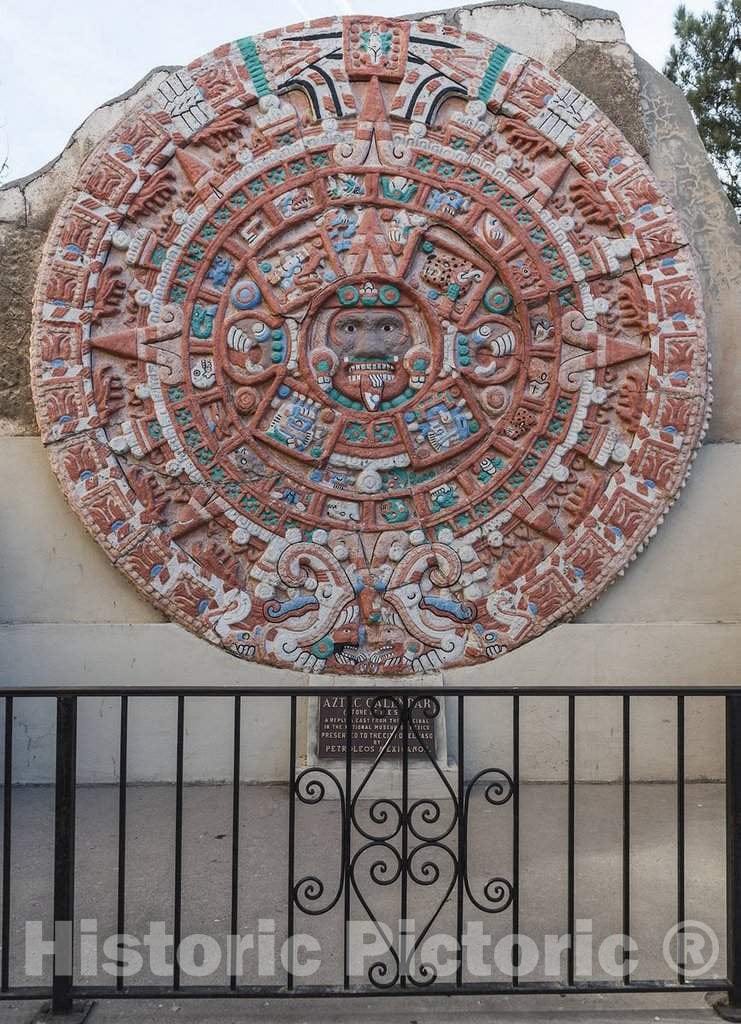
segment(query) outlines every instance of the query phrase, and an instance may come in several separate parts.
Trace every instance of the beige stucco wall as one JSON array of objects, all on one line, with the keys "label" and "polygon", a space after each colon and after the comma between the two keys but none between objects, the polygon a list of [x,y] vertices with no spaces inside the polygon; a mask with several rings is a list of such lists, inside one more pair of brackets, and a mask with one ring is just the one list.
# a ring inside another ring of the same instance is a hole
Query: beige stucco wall
[{"label": "beige stucco wall", "polygon": [[[736,396],[741,390],[741,249],[738,224],[706,158],[682,95],[628,48],[617,16],[574,4],[535,0],[528,4],[498,3],[437,14],[465,29],[479,31],[554,66],[602,106],[648,160],[676,206],[690,236],[702,279],[716,375],[714,419],[689,481],[665,523],[639,560],[584,615],[484,668],[452,671],[427,681],[437,685],[522,684],[737,684],[741,680],[741,405]],[[41,245],[57,205],[95,141],[167,73],[160,68],[127,95],[97,110],[78,131],[61,157],[37,175],[0,189],[0,480],[0,677],[5,684],[29,686],[48,684],[297,684],[300,675],[239,662],[164,620],[113,567],[64,502],[39,441],[30,403],[27,362],[29,304]],[[607,698],[579,706],[577,725],[580,776],[591,779],[619,777],[620,710]],[[245,778],[285,778],[287,701],[251,701],[246,726]],[[187,772],[194,778],[228,778],[229,703],[211,701],[188,713]],[[553,699],[525,704],[523,764],[532,778],[563,777],[564,702]],[[674,769],[674,708],[664,701],[641,698],[634,715],[635,771],[648,778],[670,778]],[[174,711],[170,701],[137,703],[137,751],[133,776],[153,780],[172,777]],[[89,698],[81,708],[81,772],[84,779],[104,781],[115,777],[118,719],[114,701]],[[699,697],[688,702],[688,768],[695,777],[719,777],[723,772],[722,701]],[[51,769],[48,741],[52,710],[47,701],[25,702],[16,759],[18,772],[29,781],[43,781]],[[509,757],[509,708],[501,700],[469,718],[471,758]]]}]

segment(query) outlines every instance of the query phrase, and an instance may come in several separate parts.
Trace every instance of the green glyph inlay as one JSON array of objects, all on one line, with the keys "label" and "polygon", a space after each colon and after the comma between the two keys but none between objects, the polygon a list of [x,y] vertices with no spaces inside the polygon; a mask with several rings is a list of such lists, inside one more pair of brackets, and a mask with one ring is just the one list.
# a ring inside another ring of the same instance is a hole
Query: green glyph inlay
[{"label": "green glyph inlay", "polygon": [[236,45],[239,49],[248,71],[258,97],[269,94],[271,91],[263,65],[258,53],[257,45],[252,37],[245,37],[237,41]]},{"label": "green glyph inlay", "polygon": [[478,98],[486,102],[490,99],[497,81],[512,51],[511,49],[498,43],[490,56],[488,65],[480,86],[478,94]]}]

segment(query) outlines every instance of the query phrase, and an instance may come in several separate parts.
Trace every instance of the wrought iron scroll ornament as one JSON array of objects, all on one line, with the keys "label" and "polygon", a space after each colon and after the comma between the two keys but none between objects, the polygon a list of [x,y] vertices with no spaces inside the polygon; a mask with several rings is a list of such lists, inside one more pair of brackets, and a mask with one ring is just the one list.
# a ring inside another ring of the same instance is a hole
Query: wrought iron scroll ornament
[{"label": "wrought iron scroll ornament", "polygon": [[[297,801],[311,808],[328,799],[340,818],[342,852],[336,882],[323,881],[316,873],[302,876],[293,887],[293,900],[298,910],[313,917],[331,913],[350,886],[350,919],[358,908],[386,945],[386,955],[367,966],[367,981],[376,988],[394,988],[402,980],[420,988],[437,981],[436,967],[418,959],[425,940],[443,909],[450,906],[450,899],[460,879],[467,898],[483,914],[497,914],[509,909],[513,898],[513,883],[498,875],[485,881],[479,895],[469,873],[468,848],[470,834],[490,834],[486,827],[473,827],[471,803],[478,788],[491,806],[499,808],[511,800],[516,784],[505,770],[493,768],[480,771],[465,785],[462,802],[429,748],[418,725],[420,714],[435,720],[442,712],[440,701],[433,697],[404,698],[391,695],[374,701],[370,714],[379,717],[393,716],[394,727],[370,766],[358,765],[349,774],[311,766],[297,775],[293,788]],[[418,924],[411,943],[402,929],[395,931],[387,916],[381,917],[376,902],[385,889],[392,894],[397,913],[392,925],[406,918],[411,906],[410,891],[414,886],[430,889],[433,907]],[[422,764],[437,777],[439,796],[409,799],[409,757],[396,758],[390,751],[398,740],[407,751],[412,737],[425,749]],[[373,782],[379,771],[392,764],[400,768],[403,777],[401,797],[373,797]],[[407,894],[398,905],[399,890]],[[352,709],[347,719],[352,733]]]},{"label": "wrought iron scroll ornament", "polygon": [[634,558],[676,498],[706,418],[707,358],[701,296],[687,243],[665,197],[640,157],[592,102],[543,65],[490,40],[431,23],[354,17],[317,21],[231,42],[169,76],[110,132],[84,165],[49,234],[36,294],[32,348],[34,398],[43,438],[66,497],[112,560],[164,613],[240,658],[303,671],[375,675],[419,673],[494,659],[584,608]]}]

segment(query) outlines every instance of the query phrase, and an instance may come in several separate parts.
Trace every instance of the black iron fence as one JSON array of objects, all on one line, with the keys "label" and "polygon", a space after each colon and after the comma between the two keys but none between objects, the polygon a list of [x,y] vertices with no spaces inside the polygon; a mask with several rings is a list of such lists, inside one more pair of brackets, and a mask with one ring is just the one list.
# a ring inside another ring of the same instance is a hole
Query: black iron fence
[{"label": "black iron fence", "polygon": [[[0,940],[0,999],[50,999],[55,1013],[70,1012],[76,999],[413,995],[726,992],[731,1007],[741,1007],[741,692],[724,688],[548,688],[134,688],[0,690],[0,711],[4,701],[3,810]],[[724,702],[726,757],[724,804],[718,803],[719,858],[688,863],[688,811],[704,805],[687,770],[687,710],[693,701]],[[149,819],[129,802],[142,789],[132,781],[132,705],[143,700],[173,703],[174,771],[167,798],[149,794]],[[188,778],[186,713],[194,697],[229,701],[229,735],[213,735],[214,746],[230,745],[231,781],[200,794],[200,810],[188,805],[196,785]],[[286,719],[285,774],[264,797],[244,782],[245,723],[253,702],[268,698]],[[115,783],[93,799],[78,775],[78,708],[89,698],[114,700],[118,723],[110,760],[117,766]],[[672,728],[672,777],[651,804],[634,768],[632,733],[647,699],[664,698]],[[24,704],[43,699],[55,705],[55,768],[50,787],[29,787],[13,775],[19,747],[26,739]],[[530,784],[521,710],[555,698],[563,704],[563,760],[557,772]],[[602,787],[580,777],[580,713],[602,706],[618,751],[618,770]],[[167,976],[143,965],[143,942],[133,934],[155,912],[153,886],[170,901]],[[31,799],[49,810],[49,883],[18,823]],[[597,888],[597,903],[611,903],[613,932],[601,924],[600,962],[595,966],[593,930],[587,959],[582,891]],[[192,899],[204,914],[223,906],[218,923],[225,940],[188,932]],[[704,951],[688,933],[688,901],[695,908],[699,885],[707,930]],[[648,931],[663,913],[667,939],[647,951],[636,946],[636,928]],[[202,843],[197,816],[220,805],[226,826]],[[92,933],[91,911],[106,902],[113,939]],[[132,865],[150,834],[158,845],[144,869]],[[655,894],[646,893],[647,857],[660,860]],[[652,829],[648,856],[634,833],[638,815]],[[538,873],[546,879],[528,907],[529,881]],[[496,718],[499,750],[481,743]],[[563,841],[555,839],[547,818],[563,819]],[[323,724],[315,708],[324,697],[332,712]],[[584,822],[594,841],[584,868]],[[538,943],[552,938],[550,962]],[[35,915],[41,923],[29,933],[27,921]]]}]

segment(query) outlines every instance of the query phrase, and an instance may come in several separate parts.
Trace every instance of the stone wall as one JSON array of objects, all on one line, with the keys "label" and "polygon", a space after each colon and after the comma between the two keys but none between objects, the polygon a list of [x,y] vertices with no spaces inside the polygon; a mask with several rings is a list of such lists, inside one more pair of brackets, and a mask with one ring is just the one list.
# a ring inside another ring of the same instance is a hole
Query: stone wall
[{"label": "stone wall", "polygon": [[[586,614],[482,669],[454,670],[430,681],[437,684],[556,683],[737,683],[741,636],[741,524],[736,511],[741,493],[741,413],[735,398],[741,384],[739,227],[697,136],[689,108],[678,90],[631,51],[616,14],[577,4],[533,0],[529,3],[500,2],[425,15],[490,36],[555,68],[597,103],[647,159],[674,204],[691,240],[702,280],[715,372],[715,407],[710,432],[679,503],[639,561]],[[114,568],[64,503],[37,435],[28,379],[29,310],[41,248],[55,209],[93,145],[128,108],[154,89],[170,69],[156,69],[129,93],[96,110],[73,136],[63,154],[39,172],[0,189],[0,348],[0,472],[5,485],[0,492],[0,637],[0,663],[4,682],[27,686],[45,684],[245,683],[296,684],[297,674],[240,663],[164,620]],[[282,778],[286,712],[262,701],[252,720],[246,778]],[[223,778],[230,769],[219,753],[228,715],[225,702],[189,718],[188,771],[193,778]],[[723,771],[721,701],[692,702],[690,769],[695,776],[716,777]],[[563,773],[555,746],[564,726],[564,706],[555,700],[529,712],[530,775],[546,779]],[[83,705],[82,737],[95,722],[101,742],[81,748],[83,778],[109,780],[116,765],[111,755],[117,720],[113,703],[89,700]],[[654,753],[640,767],[646,778],[672,775],[671,713],[665,702],[642,700],[639,727]],[[579,719],[580,737],[606,755],[580,767],[584,778],[603,778],[618,775],[616,717],[592,711]],[[142,714],[145,732],[134,778],[171,778],[168,732],[172,714]],[[29,782],[48,777],[51,761],[40,753],[51,724],[51,709],[39,701],[23,720],[27,743],[16,751],[19,770]],[[473,754],[506,745],[507,721],[491,714],[471,741]]]}]

